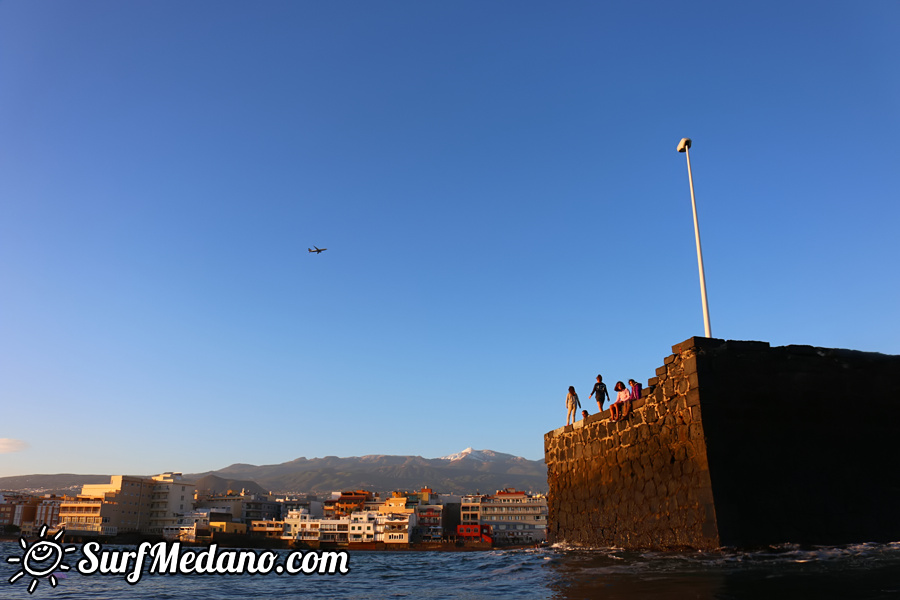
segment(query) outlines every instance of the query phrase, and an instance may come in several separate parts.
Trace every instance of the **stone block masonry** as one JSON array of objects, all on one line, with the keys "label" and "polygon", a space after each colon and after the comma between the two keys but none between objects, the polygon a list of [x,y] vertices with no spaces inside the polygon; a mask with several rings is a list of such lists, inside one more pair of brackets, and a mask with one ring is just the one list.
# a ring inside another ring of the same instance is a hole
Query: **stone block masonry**
[{"label": "stone block masonry", "polygon": [[607,411],[547,433],[544,440],[550,490],[548,539],[581,546],[665,549],[711,549],[723,546],[750,547],[784,542],[822,544],[900,540],[900,478],[896,475],[900,452],[900,356],[800,346],[770,348],[769,343],[693,338],[673,347],[624,422],[611,423]]}]

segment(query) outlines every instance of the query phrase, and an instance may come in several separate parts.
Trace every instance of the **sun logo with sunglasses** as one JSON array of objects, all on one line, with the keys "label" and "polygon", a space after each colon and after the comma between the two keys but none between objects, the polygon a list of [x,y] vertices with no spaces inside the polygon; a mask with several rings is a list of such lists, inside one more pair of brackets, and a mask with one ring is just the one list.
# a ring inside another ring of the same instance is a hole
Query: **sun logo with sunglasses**
[{"label": "sun logo with sunglasses", "polygon": [[6,562],[10,564],[20,564],[22,568],[7,580],[11,585],[27,574],[33,577],[28,588],[29,595],[34,592],[39,582],[39,578],[47,577],[52,587],[56,588],[58,581],[54,571],[67,571],[71,568],[63,562],[65,554],[76,551],[77,547],[73,545],[64,547],[60,542],[66,530],[60,529],[51,539],[45,539],[48,527],[45,523],[40,530],[39,539],[29,546],[25,538],[20,537],[19,544],[25,552],[23,556],[17,556],[7,557]]}]

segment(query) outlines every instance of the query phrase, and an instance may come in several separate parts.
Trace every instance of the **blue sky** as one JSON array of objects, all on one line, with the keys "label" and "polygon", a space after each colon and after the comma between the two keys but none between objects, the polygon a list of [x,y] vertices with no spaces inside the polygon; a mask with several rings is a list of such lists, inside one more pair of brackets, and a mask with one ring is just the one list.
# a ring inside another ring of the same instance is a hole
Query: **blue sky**
[{"label": "blue sky", "polygon": [[409,454],[436,458],[472,446],[540,459],[544,432],[564,424],[566,387],[574,385],[584,401],[598,372],[608,381],[651,378],[672,345],[703,331],[686,163],[676,143],[690,136],[713,333],[721,338],[836,347],[900,354],[898,196],[900,153],[900,3],[885,1],[859,3],[581,2],[7,2],[0,2],[0,434],[0,475],[67,472],[114,473],[199,472],[242,462],[265,464],[322,455]]}]

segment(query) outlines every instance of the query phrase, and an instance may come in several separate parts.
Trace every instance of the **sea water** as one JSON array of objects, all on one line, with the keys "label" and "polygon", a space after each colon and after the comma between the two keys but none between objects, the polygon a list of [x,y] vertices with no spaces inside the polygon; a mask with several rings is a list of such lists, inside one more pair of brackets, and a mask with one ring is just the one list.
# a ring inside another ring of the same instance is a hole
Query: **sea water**
[{"label": "sea water", "polygon": [[[818,547],[785,545],[754,551],[723,550],[712,552],[631,552],[615,549],[584,550],[558,546],[541,549],[469,552],[350,552],[349,559],[350,572],[344,575],[269,574],[265,575],[145,575],[136,585],[128,585],[123,575],[81,575],[74,566],[82,553],[73,552],[65,557],[72,569],[60,575],[54,588],[47,577],[20,576],[13,585],[7,582],[20,568],[20,562],[6,563],[7,557],[22,557],[24,551],[15,541],[0,543],[0,598],[89,599],[182,599],[211,600],[239,598],[368,599],[414,598],[436,599],[717,599],[844,598],[900,600],[900,543]],[[33,594],[27,592],[32,579],[39,580]],[[288,551],[277,552],[283,560]]]}]

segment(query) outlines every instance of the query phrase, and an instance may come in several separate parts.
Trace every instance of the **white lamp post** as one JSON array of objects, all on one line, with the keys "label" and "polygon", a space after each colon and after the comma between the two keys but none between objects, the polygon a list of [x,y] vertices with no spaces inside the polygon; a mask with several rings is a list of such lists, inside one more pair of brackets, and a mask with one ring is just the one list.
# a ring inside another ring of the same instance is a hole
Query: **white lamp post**
[{"label": "white lamp post", "polygon": [[705,330],[705,337],[712,338],[708,304],[704,270],[700,237],[696,204],[693,185],[689,151],[691,144],[691,138],[683,138],[677,146],[677,151],[686,153],[693,213],[693,217],[697,250],[702,302]]}]

